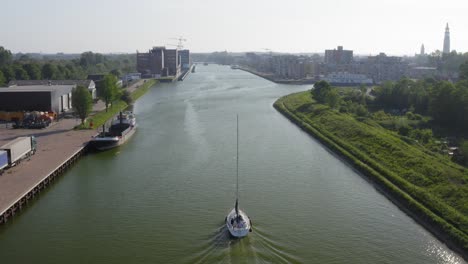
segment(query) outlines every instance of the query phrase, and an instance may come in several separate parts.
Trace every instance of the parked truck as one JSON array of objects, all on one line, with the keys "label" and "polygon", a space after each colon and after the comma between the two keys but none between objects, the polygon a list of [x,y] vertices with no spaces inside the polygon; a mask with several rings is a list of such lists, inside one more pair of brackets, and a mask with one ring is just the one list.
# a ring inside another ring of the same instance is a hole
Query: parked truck
[{"label": "parked truck", "polygon": [[[0,147],[0,168],[6,168],[14,166],[20,162],[21,160],[31,156],[36,152],[36,140],[34,136],[28,136],[24,137],[19,137]],[[1,154],[6,151],[6,158],[7,166],[4,165],[4,158],[5,154]]]},{"label": "parked truck", "polygon": [[2,175],[5,168],[7,168],[9,164],[8,161],[8,153],[6,151],[2,150],[0,150],[0,175]]}]

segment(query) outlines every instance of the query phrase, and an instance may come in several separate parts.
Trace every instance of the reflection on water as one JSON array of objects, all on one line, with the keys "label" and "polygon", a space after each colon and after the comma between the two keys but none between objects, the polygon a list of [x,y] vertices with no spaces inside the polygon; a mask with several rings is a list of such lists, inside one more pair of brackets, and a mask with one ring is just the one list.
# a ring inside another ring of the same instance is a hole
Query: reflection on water
[{"label": "reflection on water", "polygon": [[461,264],[465,263],[464,260],[452,252],[441,246],[439,242],[435,240],[431,239],[428,244],[427,247],[427,251],[428,255],[435,256],[438,261],[437,263],[442,264]]}]

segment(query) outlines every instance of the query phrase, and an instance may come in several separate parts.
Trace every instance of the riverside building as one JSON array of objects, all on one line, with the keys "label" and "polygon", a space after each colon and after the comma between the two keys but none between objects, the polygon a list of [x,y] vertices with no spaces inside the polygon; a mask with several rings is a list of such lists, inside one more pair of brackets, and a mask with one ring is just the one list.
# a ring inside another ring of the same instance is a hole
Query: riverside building
[{"label": "riverside building", "polygon": [[58,114],[66,112],[72,108],[72,89],[76,87],[76,85],[31,85],[27,86],[14,86],[0,89],[0,111],[7,111],[11,112],[20,111],[52,111]]},{"label": "riverside building", "polygon": [[353,51],[351,50],[345,50],[344,51],[343,46],[338,46],[337,49],[329,50],[325,50],[325,63],[328,64],[335,64],[333,65],[342,64],[351,64],[353,61]]},{"label": "riverside building", "polygon": [[154,47],[145,53],[141,53],[137,51],[137,71],[141,74],[143,78],[158,78],[163,77],[172,76],[176,77],[180,75],[181,71],[182,55],[185,61],[189,61],[189,50],[180,51],[177,49],[168,49],[162,45],[158,47]]},{"label": "riverside building", "polygon": [[181,50],[179,51],[180,57],[181,62],[180,63],[183,70],[189,69],[191,64],[190,57],[190,51],[188,50]]}]

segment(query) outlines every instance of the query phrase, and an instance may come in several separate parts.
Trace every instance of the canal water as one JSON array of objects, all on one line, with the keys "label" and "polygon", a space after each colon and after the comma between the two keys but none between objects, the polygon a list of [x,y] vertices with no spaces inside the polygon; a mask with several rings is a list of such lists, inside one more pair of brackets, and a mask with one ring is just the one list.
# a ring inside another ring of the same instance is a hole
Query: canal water
[{"label": "canal water", "polygon": [[[195,73],[189,75],[184,82],[157,85],[134,105],[139,125],[137,133],[127,144],[118,149],[86,156],[26,210],[0,230],[0,263],[373,263],[466,263],[460,258],[395,206],[355,171],[317,142],[286,119],[272,107],[273,102],[282,95],[305,90],[310,87],[278,85],[242,71],[223,66],[204,66],[198,65]],[[253,233],[241,240],[230,239],[223,220],[235,203],[236,165],[236,114],[239,114],[240,144],[240,205],[253,221]]]}]

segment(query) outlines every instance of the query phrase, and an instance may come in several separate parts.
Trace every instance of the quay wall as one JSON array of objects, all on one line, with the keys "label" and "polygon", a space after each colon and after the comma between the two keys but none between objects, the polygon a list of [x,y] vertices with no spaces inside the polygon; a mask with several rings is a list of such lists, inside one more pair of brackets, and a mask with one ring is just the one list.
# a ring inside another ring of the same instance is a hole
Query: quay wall
[{"label": "quay wall", "polygon": [[0,212],[0,224],[4,224],[16,214],[27,204],[38,195],[41,191],[45,189],[49,186],[60,176],[68,169],[75,164],[82,155],[86,152],[87,146],[85,145],[79,149],[70,156],[62,163],[58,166],[52,169],[48,174],[43,177],[40,177],[36,183],[17,198],[16,200],[1,211]]},{"label": "quay wall", "polygon": [[183,81],[188,75],[191,71],[194,66],[192,65],[191,67],[186,70],[178,77],[178,81]]},{"label": "quay wall", "polygon": [[245,67],[238,67],[237,69],[245,71],[275,83],[283,84],[298,85],[313,84],[317,81],[314,79],[297,79],[299,80],[291,79],[278,79],[273,75],[269,75],[261,73],[258,72]]},{"label": "quay wall", "polygon": [[[63,119],[42,130],[16,129],[11,129],[7,127],[0,127],[0,144],[3,144],[20,136],[28,136],[35,135],[37,142],[37,148],[36,153],[27,159],[23,160],[20,165],[7,169],[0,177],[0,225],[7,222],[16,214],[29,202],[43,190],[46,188],[68,169],[74,165],[88,150],[88,143],[91,138],[97,134],[97,130],[74,130],[73,128],[80,124],[80,119]],[[144,81],[142,80],[125,89],[133,94],[141,86]],[[97,112],[104,110],[103,104],[95,106],[94,110]]]}]

